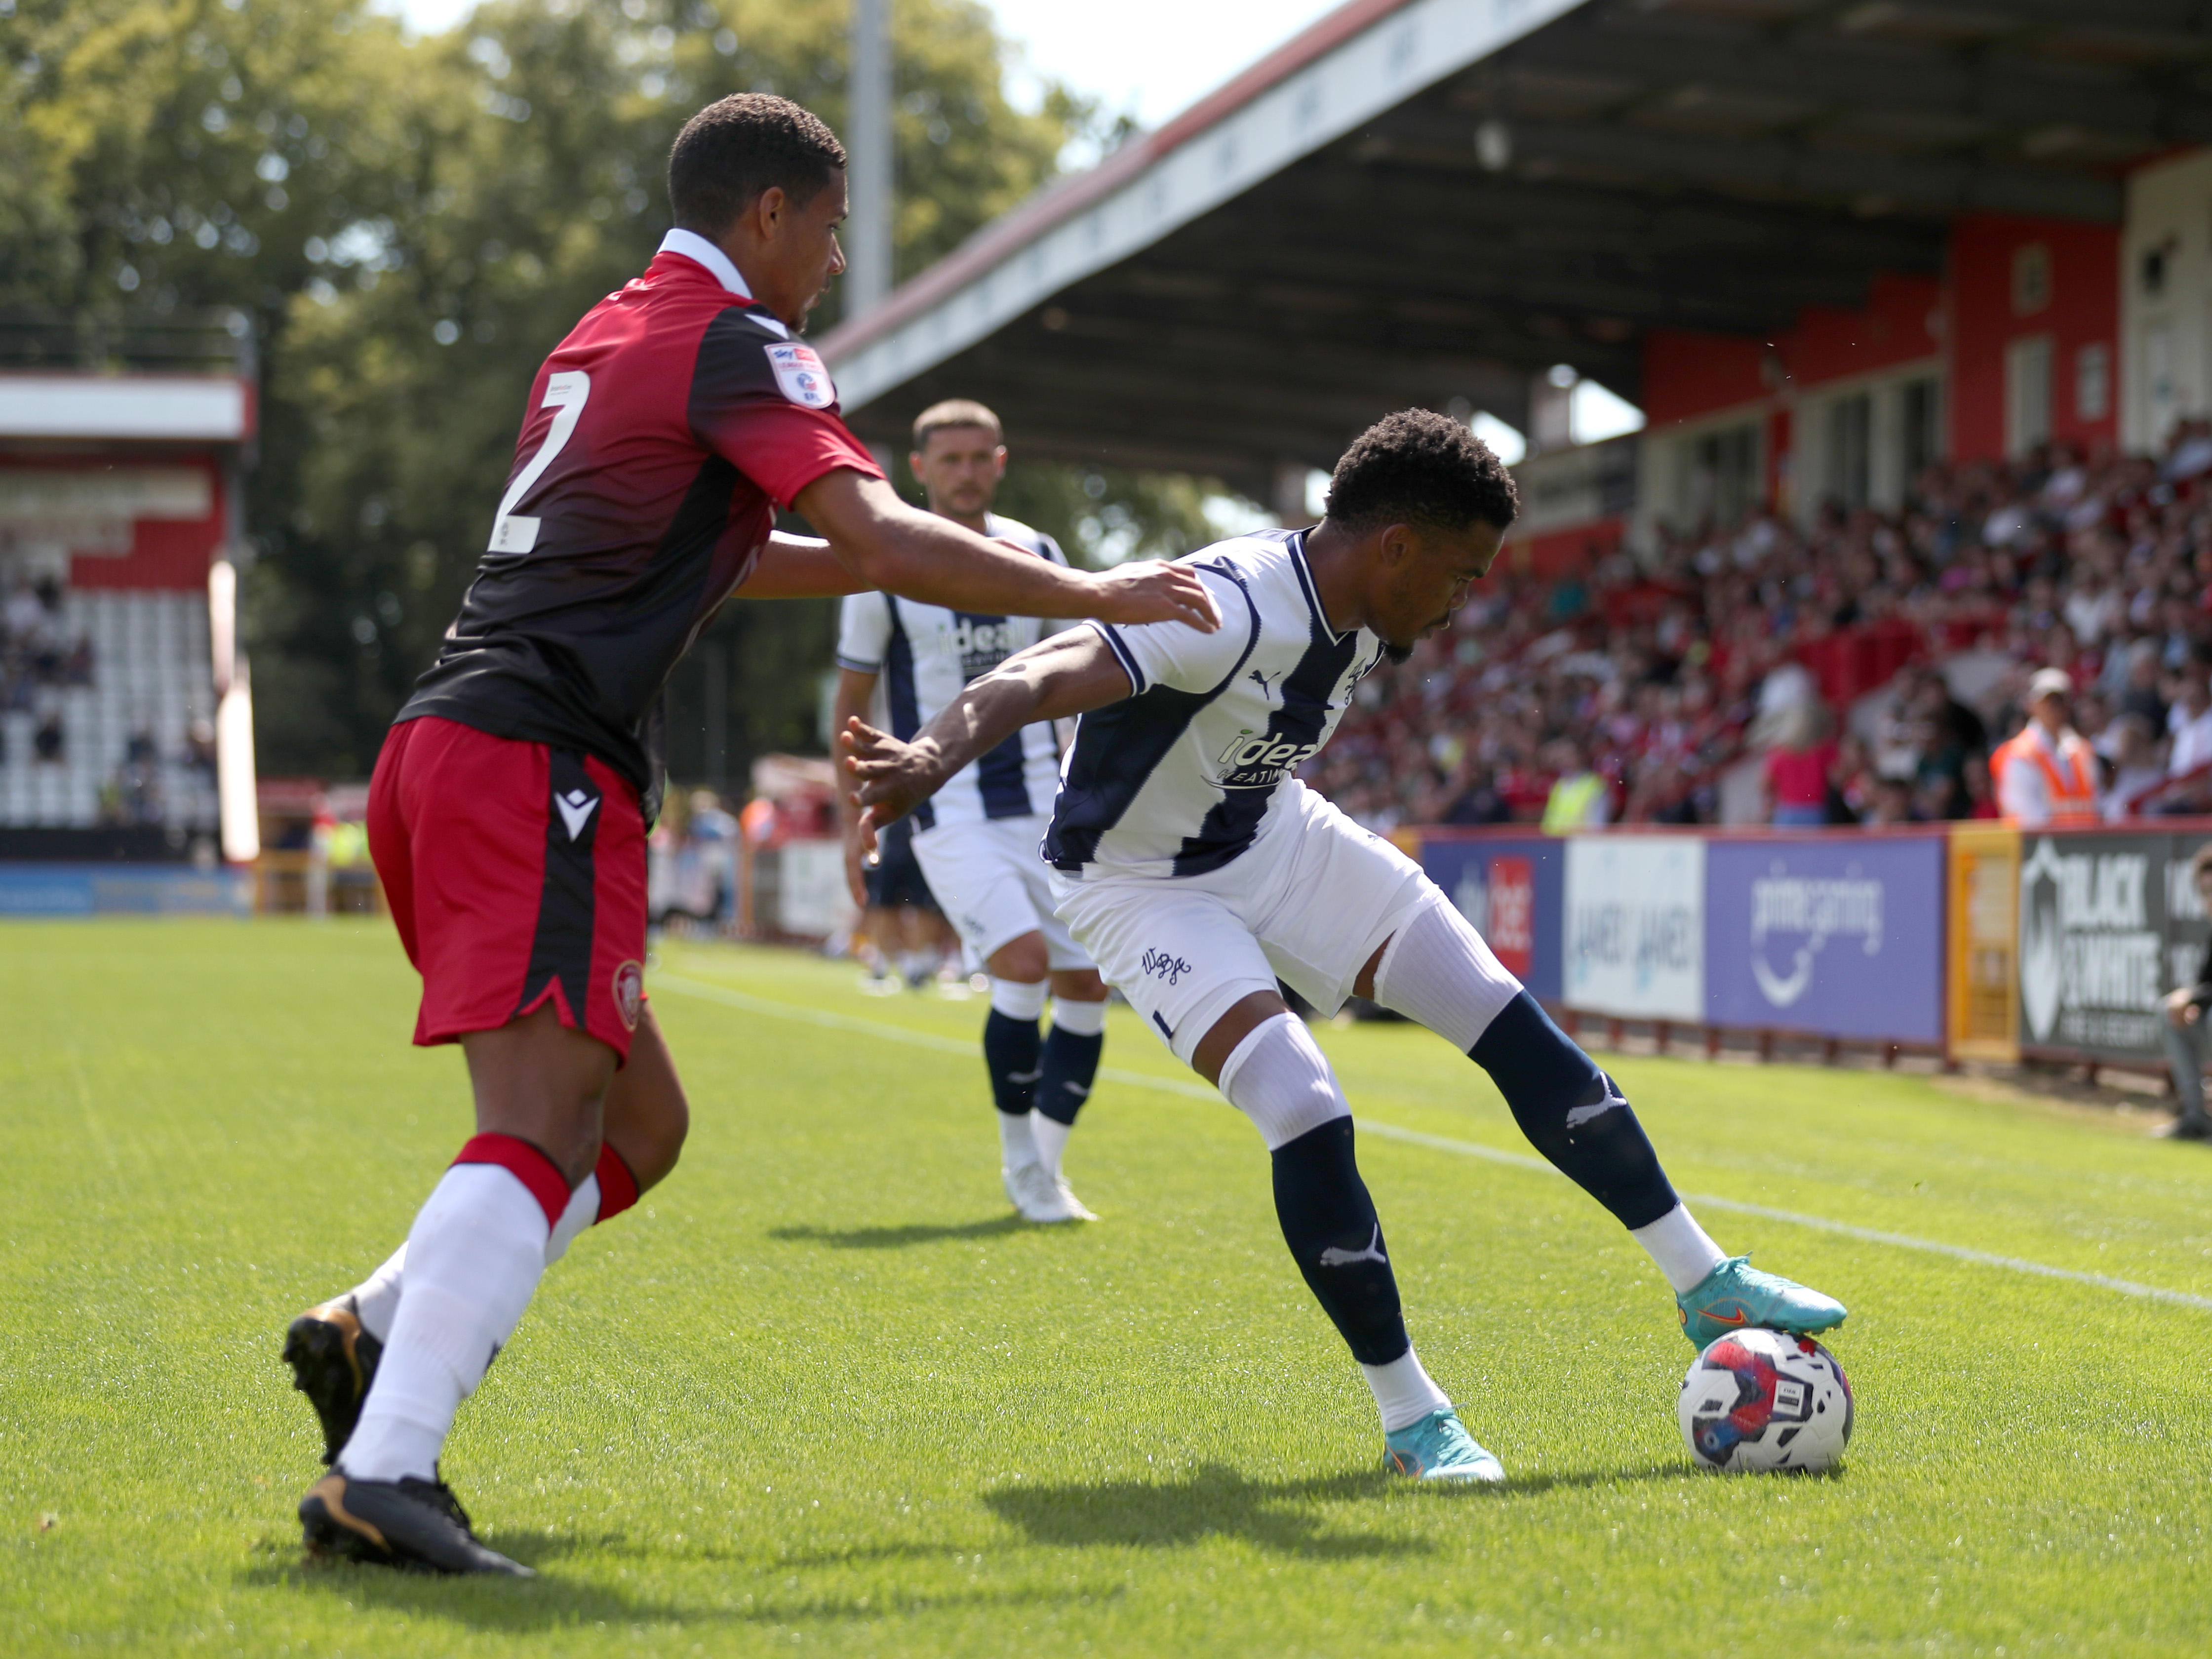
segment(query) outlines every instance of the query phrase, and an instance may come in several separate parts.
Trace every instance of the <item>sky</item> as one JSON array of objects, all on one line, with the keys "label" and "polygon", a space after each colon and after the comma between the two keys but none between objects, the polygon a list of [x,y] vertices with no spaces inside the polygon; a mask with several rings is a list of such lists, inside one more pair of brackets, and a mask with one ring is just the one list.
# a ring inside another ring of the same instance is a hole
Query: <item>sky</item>
[{"label": "sky", "polygon": [[[1341,3],[1340,0],[1115,0],[1111,27],[1099,26],[1100,7],[1066,0],[988,0],[1005,34],[1021,44],[1018,62],[1007,76],[1007,94],[1018,106],[1035,107],[1040,80],[1055,79],[1098,100],[1107,118],[1127,112],[1144,128],[1156,128]],[[1641,414],[1592,382],[1575,389],[1574,434],[1583,442],[1641,427]],[[417,32],[434,33],[466,15],[474,0],[384,0]],[[1521,434],[1486,415],[1475,428],[1509,462],[1520,459]],[[1063,161],[1080,166],[1090,158],[1070,155]]]},{"label": "sky", "polygon": [[[1109,118],[1127,112],[1146,128],[1157,126],[1340,3],[1341,0],[1115,0],[1110,27],[1099,26],[1100,7],[1062,0],[991,0],[1004,33],[1023,44],[1023,70],[1009,77],[1008,91],[1019,104],[1034,107],[1036,77],[1055,78],[1100,100]],[[386,0],[386,4],[422,33],[452,27],[470,11],[473,0]]]}]

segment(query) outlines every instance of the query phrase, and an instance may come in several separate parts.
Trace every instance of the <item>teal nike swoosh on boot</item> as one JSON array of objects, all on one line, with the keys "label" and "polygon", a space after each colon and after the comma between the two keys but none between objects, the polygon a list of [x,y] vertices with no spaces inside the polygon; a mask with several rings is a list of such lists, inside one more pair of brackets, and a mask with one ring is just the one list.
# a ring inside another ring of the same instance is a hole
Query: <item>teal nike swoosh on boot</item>
[{"label": "teal nike swoosh on boot", "polygon": [[1676,1297],[1684,1334],[1698,1351],[1732,1330],[1762,1327],[1803,1335],[1826,1331],[1841,1324],[1848,1315],[1844,1306],[1832,1297],[1785,1279],[1750,1267],[1748,1255],[1728,1259],[1714,1267],[1698,1285]]},{"label": "teal nike swoosh on boot", "polygon": [[1498,1482],[1506,1477],[1498,1460],[1474,1440],[1450,1407],[1436,1410],[1408,1426],[1386,1434],[1384,1467],[1389,1472],[1425,1480]]}]

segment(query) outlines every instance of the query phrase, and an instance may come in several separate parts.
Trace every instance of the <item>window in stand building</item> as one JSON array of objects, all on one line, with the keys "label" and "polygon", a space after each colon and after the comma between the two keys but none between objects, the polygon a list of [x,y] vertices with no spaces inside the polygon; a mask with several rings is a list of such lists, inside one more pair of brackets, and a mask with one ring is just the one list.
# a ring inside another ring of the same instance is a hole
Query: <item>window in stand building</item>
[{"label": "window in stand building", "polygon": [[2051,431],[2052,341],[2047,334],[2016,338],[2007,347],[2005,372],[2008,455],[2018,457],[2050,438]]},{"label": "window in stand building", "polygon": [[1911,380],[1901,388],[1899,434],[1905,477],[1908,481],[1917,477],[1923,470],[1942,459],[1940,380],[1930,377]]},{"label": "window in stand building", "polygon": [[1862,392],[1836,399],[1827,409],[1826,494],[1847,509],[1858,509],[1869,504],[1871,490],[1872,396]]},{"label": "window in stand building", "polygon": [[2142,374],[2148,400],[2149,429],[2154,441],[2162,441],[2172,430],[2179,413],[2172,328],[2168,321],[2160,320],[2147,325],[2142,333]]},{"label": "window in stand building", "polygon": [[2095,343],[2080,347],[2075,355],[2074,410],[2076,419],[2083,422],[2102,421],[2109,416],[2111,406],[2111,349],[2105,343]]},{"label": "window in stand building", "polygon": [[1747,422],[1682,440],[1678,449],[1677,506],[1680,523],[1692,527],[1709,520],[1723,525],[1732,523],[1763,499],[1758,423]]}]

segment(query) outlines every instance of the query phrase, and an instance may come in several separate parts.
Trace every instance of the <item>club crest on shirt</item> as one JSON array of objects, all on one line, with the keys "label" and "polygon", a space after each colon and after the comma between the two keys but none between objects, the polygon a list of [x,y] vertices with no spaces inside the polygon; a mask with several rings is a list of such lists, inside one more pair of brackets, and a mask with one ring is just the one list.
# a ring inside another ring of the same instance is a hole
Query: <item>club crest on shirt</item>
[{"label": "club crest on shirt", "polygon": [[807,408],[829,408],[836,400],[835,387],[825,367],[811,346],[795,342],[768,343],[764,348],[780,390],[791,401]]},{"label": "club crest on shirt", "polygon": [[635,1031],[641,1014],[644,994],[641,964],[634,958],[621,963],[614,972],[611,990],[617,1012],[627,1030]]}]

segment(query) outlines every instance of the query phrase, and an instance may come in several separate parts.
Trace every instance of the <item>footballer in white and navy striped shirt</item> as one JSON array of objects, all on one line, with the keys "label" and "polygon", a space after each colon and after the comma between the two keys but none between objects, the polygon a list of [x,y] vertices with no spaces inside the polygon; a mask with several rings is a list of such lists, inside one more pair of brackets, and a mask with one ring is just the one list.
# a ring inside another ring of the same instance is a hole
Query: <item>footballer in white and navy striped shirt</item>
[{"label": "footballer in white and navy striped shirt", "polygon": [[[1093,964],[1059,919],[1038,849],[1058,782],[1061,745],[1051,720],[1022,726],[970,761],[909,816],[910,850],[939,905],[960,935],[969,967],[987,969],[993,987],[981,1045],[1000,1125],[1002,1182],[1019,1213],[1037,1223],[1096,1219],[1066,1183],[1060,1160],[1078,1114],[1091,1090],[1102,1049],[1107,990]],[[868,592],[842,602],[835,724],[873,710],[896,736],[909,738],[977,678],[1067,624],[956,610]],[[1050,537],[988,511],[1006,462],[998,416],[980,403],[955,399],[932,406],[916,420],[909,462],[935,513],[1063,567],[1066,558]],[[847,804],[848,875],[865,903],[855,814]],[[1048,992],[1054,1005],[1049,1033],[1038,1030]]]},{"label": "footballer in white and navy striped shirt", "polygon": [[1079,627],[1038,644],[972,683],[908,743],[857,723],[840,738],[863,804],[863,836],[913,810],[974,757],[1032,721],[1078,716],[1046,844],[1060,919],[1161,1039],[1252,1119],[1270,1150],[1278,1221],[1302,1274],[1361,1366],[1378,1404],[1388,1468],[1420,1479],[1501,1480],[1503,1465],[1470,1437],[1413,1351],[1377,1213],[1356,1167],[1351,1110],[1322,1052],[1278,993],[1279,977],[1328,1017],[1353,994],[1371,998],[1443,1036],[1486,1071],[1536,1149],[1619,1218],[1670,1281],[1683,1328],[1698,1347],[1743,1324],[1811,1333],[1842,1322],[1840,1303],[1725,1255],[1682,1205],[1621,1091],[1554,1024],[1419,866],[1303,785],[1294,773],[1329,739],[1361,675],[1445,627],[1492,563],[1518,506],[1511,475],[1465,425],[1430,411],[1402,410],[1362,434],[1338,463],[1320,524],[1228,541],[1189,556],[1224,618],[1212,635],[1174,623]]}]

